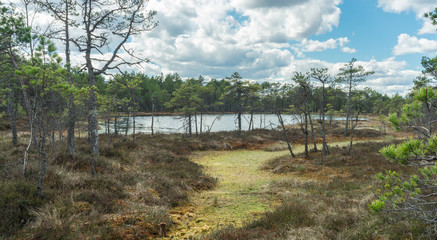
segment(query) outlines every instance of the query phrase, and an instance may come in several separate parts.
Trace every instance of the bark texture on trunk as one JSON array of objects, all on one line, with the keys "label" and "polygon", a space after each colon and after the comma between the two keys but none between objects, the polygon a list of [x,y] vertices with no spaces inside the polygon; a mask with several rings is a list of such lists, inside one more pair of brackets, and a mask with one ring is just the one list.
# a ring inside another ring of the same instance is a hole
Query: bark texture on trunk
[{"label": "bark texture on trunk", "polygon": [[350,74],[349,85],[349,89],[347,103],[346,123],[345,128],[345,135],[346,137],[349,133],[349,126],[350,112],[352,97],[352,73]]},{"label": "bark texture on trunk", "polygon": [[311,129],[312,137],[313,141],[314,149],[316,152],[318,151],[317,146],[315,135],[313,124],[312,119],[310,114],[308,115]]},{"label": "bark texture on trunk", "polygon": [[46,130],[43,126],[42,131],[42,133],[40,139],[40,147],[41,165],[41,169],[40,176],[38,182],[37,193],[39,198],[41,199],[43,195],[42,194],[43,188],[43,184],[47,169],[47,155],[45,147],[46,131]]},{"label": "bark texture on trunk", "polygon": [[277,115],[279,121],[281,125],[285,139],[286,139],[287,145],[289,151],[291,156],[294,158],[295,158],[295,156],[292,150],[292,148],[289,140],[288,135],[285,128],[281,114],[281,113],[278,112]]}]

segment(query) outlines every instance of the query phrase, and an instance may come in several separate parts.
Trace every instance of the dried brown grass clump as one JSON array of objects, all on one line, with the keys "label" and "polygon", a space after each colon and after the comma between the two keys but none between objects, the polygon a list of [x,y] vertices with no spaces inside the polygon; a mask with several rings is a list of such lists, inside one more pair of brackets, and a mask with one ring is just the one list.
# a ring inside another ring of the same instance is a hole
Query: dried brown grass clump
[{"label": "dried brown grass clump", "polygon": [[245,224],[241,227],[229,226],[224,227],[215,231],[202,239],[210,240],[215,239],[226,240],[243,239],[241,240],[262,239],[285,239],[287,236],[288,229],[293,228],[301,228],[311,226],[315,223],[314,219],[307,204],[299,201],[290,201],[279,207],[273,211],[265,213],[261,218]]},{"label": "dried brown grass clump", "polygon": [[319,153],[313,153],[307,158],[298,158],[292,160],[288,157],[278,158],[267,163],[263,168],[268,171],[274,171],[274,169],[288,164],[290,168],[302,166],[300,171],[286,171],[281,174],[293,174],[295,179],[273,182],[270,187],[271,192],[280,196],[284,203],[298,200],[304,203],[311,213],[315,213],[313,224],[306,229],[290,229],[286,234],[288,239],[297,239],[301,238],[312,239],[414,239],[419,237],[425,226],[407,218],[399,219],[399,216],[394,216],[390,214],[381,215],[370,212],[367,206],[375,197],[370,190],[376,185],[375,175],[388,169],[395,170],[401,174],[411,174],[415,169],[390,163],[379,153],[379,149],[391,143],[368,142],[355,144],[349,155],[346,147],[332,147],[330,155],[324,157]]},{"label": "dried brown grass clump", "polygon": [[10,130],[12,127],[11,123],[5,119],[0,119],[0,131],[3,131]]},{"label": "dried brown grass clump", "polygon": [[31,211],[42,204],[42,201],[37,197],[36,188],[32,185],[22,181],[11,183],[0,182],[0,238],[12,236],[16,231],[24,226],[34,219],[35,216],[32,215]]}]

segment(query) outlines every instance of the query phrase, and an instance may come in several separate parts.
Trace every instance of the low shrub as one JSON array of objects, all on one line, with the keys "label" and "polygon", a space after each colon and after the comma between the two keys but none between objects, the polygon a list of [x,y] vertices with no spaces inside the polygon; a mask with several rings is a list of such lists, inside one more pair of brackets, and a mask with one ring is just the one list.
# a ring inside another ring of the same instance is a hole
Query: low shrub
[{"label": "low shrub", "polygon": [[0,236],[8,236],[13,234],[34,218],[30,212],[30,210],[34,209],[42,204],[41,200],[37,197],[37,190],[35,186],[24,182],[16,182],[14,183],[10,182],[8,183],[0,183]]}]

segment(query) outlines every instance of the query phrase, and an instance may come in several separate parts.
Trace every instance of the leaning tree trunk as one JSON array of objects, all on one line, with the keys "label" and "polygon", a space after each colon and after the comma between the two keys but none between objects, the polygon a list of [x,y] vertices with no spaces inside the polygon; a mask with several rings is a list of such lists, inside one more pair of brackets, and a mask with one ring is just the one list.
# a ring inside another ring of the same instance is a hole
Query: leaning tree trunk
[{"label": "leaning tree trunk", "polygon": [[356,115],[355,124],[351,126],[351,131],[350,144],[348,150],[348,154],[349,154],[352,148],[353,141],[355,129],[358,124],[358,118],[361,111],[361,108]]},{"label": "leaning tree trunk", "polygon": [[[35,140],[34,125],[34,120],[36,117],[36,111],[35,114],[32,110],[31,106],[26,90],[26,86],[24,83],[24,79],[20,76],[17,75],[20,83],[20,88],[22,92],[24,101],[28,115],[29,120],[30,132],[30,138],[28,146],[25,151],[23,159],[23,178],[25,177],[29,150]],[[15,61],[15,57],[11,48],[8,49],[8,54],[15,69],[18,70],[19,68],[17,62]]]},{"label": "leaning tree trunk", "polygon": [[317,153],[317,150],[318,152],[317,145],[315,137],[314,129],[312,119],[310,114],[308,115],[311,129],[313,142],[314,148],[314,149]]},{"label": "leaning tree trunk", "polygon": [[292,150],[292,147],[291,147],[289,139],[285,128],[282,117],[280,112],[277,112],[277,114],[278,120],[281,125],[283,131],[284,137],[285,137],[288,148],[289,151],[292,157],[295,158],[295,156]]}]

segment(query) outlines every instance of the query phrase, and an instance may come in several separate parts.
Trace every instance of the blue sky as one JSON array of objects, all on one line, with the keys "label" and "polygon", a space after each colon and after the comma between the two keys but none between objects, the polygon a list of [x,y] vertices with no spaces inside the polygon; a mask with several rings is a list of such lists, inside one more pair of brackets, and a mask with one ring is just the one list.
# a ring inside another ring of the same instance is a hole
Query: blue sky
[{"label": "blue sky", "polygon": [[[413,80],[422,73],[420,63],[422,56],[435,57],[437,53],[437,29],[423,18],[423,14],[437,7],[435,0],[148,0],[147,9],[157,11],[156,19],[160,24],[153,30],[132,38],[126,46],[137,53],[150,59],[150,63],[137,67],[130,67],[124,70],[141,71],[149,75],[177,73],[183,78],[203,76],[207,79],[215,78],[221,79],[237,71],[245,79],[261,82],[266,81],[289,83],[294,71],[305,72],[313,68],[328,68],[332,75],[337,74],[340,67],[353,58],[358,58],[357,64],[364,66],[366,70],[376,72],[360,88],[368,87],[391,95],[397,93],[404,95],[411,89]],[[50,17],[42,12],[35,22],[50,25]],[[79,64],[83,62],[83,55],[76,50],[72,60]],[[80,25],[75,31],[81,31]],[[63,50],[59,49],[61,56]],[[126,53],[125,58],[130,58]]]},{"label": "blue sky", "polygon": [[391,95],[397,93],[405,95],[412,86],[413,79],[422,73],[420,63],[422,56],[437,56],[436,27],[425,23],[423,16],[424,12],[430,11],[437,6],[430,0],[323,0],[186,0],[150,0],[149,8],[159,11],[157,18],[160,22],[158,28],[136,40],[132,43],[137,49],[147,53],[153,63],[145,67],[145,71],[152,74],[176,72],[183,77],[195,77],[201,74],[207,78],[223,78],[237,71],[246,79],[257,81],[277,81],[286,84],[294,71],[305,72],[314,67],[327,67],[333,76],[338,73],[338,69],[354,57],[358,59],[357,64],[363,65],[367,70],[376,72],[360,88],[369,87]]},{"label": "blue sky", "polygon": [[[374,0],[348,0],[339,5],[341,12],[339,25],[333,31],[323,34],[311,37],[311,39],[322,41],[332,38],[337,38],[347,36],[350,41],[349,46],[357,50],[352,56],[363,61],[368,61],[372,59],[381,60],[391,57],[393,54],[393,47],[397,44],[398,36],[403,33],[411,35],[417,35],[418,30],[423,26],[423,19],[419,19],[413,11],[409,10],[399,13],[385,12],[382,8],[378,7],[378,1]],[[333,51],[317,52],[306,54],[312,58],[316,58],[328,61],[335,62],[347,61],[351,58],[350,54],[343,53],[337,49]],[[398,60],[403,60],[407,62],[409,67],[413,69],[421,69],[420,62],[423,54],[415,53],[395,57]],[[432,34],[427,34],[432,38]]]}]

